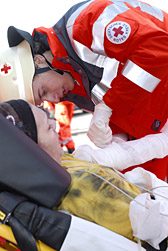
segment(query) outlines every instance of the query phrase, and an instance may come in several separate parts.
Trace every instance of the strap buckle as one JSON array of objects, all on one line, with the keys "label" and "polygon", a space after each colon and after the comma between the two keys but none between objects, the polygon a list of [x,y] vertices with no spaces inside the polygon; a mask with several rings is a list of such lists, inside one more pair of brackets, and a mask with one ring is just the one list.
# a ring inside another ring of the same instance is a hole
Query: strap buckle
[{"label": "strap buckle", "polygon": [[9,220],[9,219],[11,216],[11,212],[7,213],[9,214],[4,213],[1,209],[0,211],[0,223],[2,224],[6,224]]}]

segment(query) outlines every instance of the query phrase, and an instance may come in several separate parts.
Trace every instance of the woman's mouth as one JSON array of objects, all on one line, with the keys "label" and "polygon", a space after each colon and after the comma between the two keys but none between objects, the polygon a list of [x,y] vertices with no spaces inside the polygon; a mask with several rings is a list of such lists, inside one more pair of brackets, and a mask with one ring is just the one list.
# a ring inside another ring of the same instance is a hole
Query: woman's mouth
[{"label": "woman's mouth", "polygon": [[69,91],[68,90],[63,88],[63,96],[66,96],[67,95]]}]

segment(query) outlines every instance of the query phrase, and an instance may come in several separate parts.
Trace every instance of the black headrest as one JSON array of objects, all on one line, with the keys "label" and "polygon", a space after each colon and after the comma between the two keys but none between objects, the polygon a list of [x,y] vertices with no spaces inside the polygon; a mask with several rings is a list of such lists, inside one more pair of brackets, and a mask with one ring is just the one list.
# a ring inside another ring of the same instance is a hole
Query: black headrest
[{"label": "black headrest", "polygon": [[20,195],[24,196],[37,203],[47,207],[51,208],[59,203],[61,198],[65,195],[69,187],[71,180],[69,173],[62,167],[56,162],[45,152],[32,140],[21,131],[15,127],[7,120],[0,114],[0,181],[0,190],[5,191],[14,192]]}]

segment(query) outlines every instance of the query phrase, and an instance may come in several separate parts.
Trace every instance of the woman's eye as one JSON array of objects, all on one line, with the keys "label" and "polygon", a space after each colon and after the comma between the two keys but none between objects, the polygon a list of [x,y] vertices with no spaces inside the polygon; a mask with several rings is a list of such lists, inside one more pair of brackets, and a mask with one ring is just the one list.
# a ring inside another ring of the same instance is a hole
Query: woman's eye
[{"label": "woman's eye", "polygon": [[47,92],[44,88],[42,91],[42,96],[44,96],[48,93]]},{"label": "woman's eye", "polygon": [[50,124],[49,126],[49,130],[52,129],[53,129],[53,125]]},{"label": "woman's eye", "polygon": [[47,120],[49,121],[48,125],[49,123],[49,129],[55,131],[56,131],[56,125],[55,120],[51,119]]}]

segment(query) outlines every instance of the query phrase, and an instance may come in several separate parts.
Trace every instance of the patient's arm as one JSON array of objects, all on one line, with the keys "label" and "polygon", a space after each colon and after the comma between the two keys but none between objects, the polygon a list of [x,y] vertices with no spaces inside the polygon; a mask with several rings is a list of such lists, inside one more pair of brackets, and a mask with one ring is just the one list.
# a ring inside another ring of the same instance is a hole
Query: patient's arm
[{"label": "patient's arm", "polygon": [[114,142],[106,148],[102,149],[93,149],[87,145],[80,146],[74,153],[74,157],[80,159],[89,161],[93,163],[97,163],[111,167],[121,171],[122,170],[135,165],[139,165],[155,158],[162,158],[168,155],[168,134],[167,136],[164,129],[164,132],[143,137],[143,138],[131,141],[122,141],[119,143]]}]

